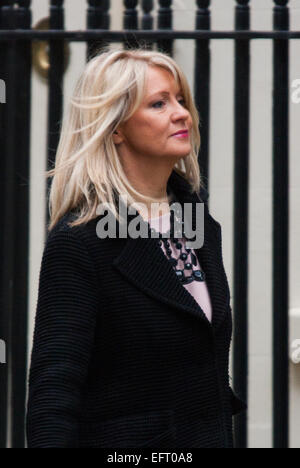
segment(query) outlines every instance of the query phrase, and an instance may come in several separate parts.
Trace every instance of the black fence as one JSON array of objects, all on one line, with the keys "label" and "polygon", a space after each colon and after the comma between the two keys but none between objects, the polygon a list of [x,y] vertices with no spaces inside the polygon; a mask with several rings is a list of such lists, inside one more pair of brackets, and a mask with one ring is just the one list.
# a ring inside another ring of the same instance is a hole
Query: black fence
[{"label": "black fence", "polygon": [[[288,448],[288,431],[289,393],[288,370],[288,229],[289,198],[288,183],[289,149],[288,141],[289,125],[288,119],[289,93],[289,39],[300,39],[300,32],[289,31],[289,11],[288,0],[274,0],[273,19],[273,31],[251,31],[251,5],[249,0],[237,0],[235,10],[235,31],[211,31],[210,0],[196,0],[195,29],[191,31],[173,31],[172,0],[160,0],[157,13],[158,25],[154,30],[154,0],[144,0],[140,2],[142,14],[142,30],[138,28],[138,0],[120,0],[120,12],[123,16],[123,31],[110,31],[110,0],[91,0],[87,1],[87,31],[65,31],[64,26],[64,0],[51,0],[50,5],[50,31],[31,30],[31,0],[8,1],[2,0],[0,10],[0,77],[6,85],[5,103],[0,104],[0,165],[2,213],[0,237],[1,282],[0,338],[7,343],[7,363],[0,366],[0,447],[5,449],[9,437],[13,448],[25,448],[25,418],[27,355],[29,221],[30,117],[32,58],[32,42],[39,39],[48,40],[50,60],[48,117],[48,169],[53,167],[59,136],[59,124],[63,112],[64,42],[85,42],[87,46],[87,59],[102,47],[114,42],[122,42],[127,49],[142,44],[150,49],[157,45],[159,50],[172,54],[175,39],[195,39],[195,101],[203,123],[201,127],[202,145],[199,157],[199,163],[209,190],[210,68],[210,39],[231,39],[235,42],[234,198],[234,249],[233,296],[234,329],[233,352],[233,389],[248,402],[248,234],[249,169],[250,57],[250,40],[266,38],[273,41],[273,288],[273,448]],[[247,413],[234,417],[235,446],[239,448],[247,448]]]}]

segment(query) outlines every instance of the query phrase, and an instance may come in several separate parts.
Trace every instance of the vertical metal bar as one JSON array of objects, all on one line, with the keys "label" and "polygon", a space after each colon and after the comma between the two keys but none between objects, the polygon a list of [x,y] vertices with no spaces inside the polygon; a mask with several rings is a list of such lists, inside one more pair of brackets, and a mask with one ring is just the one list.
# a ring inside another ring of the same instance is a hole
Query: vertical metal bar
[{"label": "vertical metal bar", "polygon": [[[249,148],[250,78],[250,40],[240,40],[235,41],[235,101],[234,108],[235,120],[234,143],[234,260],[233,288],[234,316],[233,363],[233,380],[234,388],[244,401],[248,402],[248,214],[249,192]],[[247,420],[247,413],[243,412],[235,417],[234,424],[234,436],[236,448],[247,448],[248,443]],[[250,13],[249,0],[237,0],[235,15],[235,28],[239,30],[250,30]]]},{"label": "vertical metal bar", "polygon": [[[142,30],[153,30],[154,28],[154,20],[153,16],[151,12],[152,12],[154,8],[154,4],[153,0],[142,0],[142,8],[143,12],[142,21]],[[153,50],[153,48],[154,42],[149,40],[149,41],[145,40],[145,49],[152,50]]]},{"label": "vertical metal bar", "polygon": [[[165,30],[173,30],[173,19],[172,0],[159,0],[158,21],[158,29]],[[158,40],[157,45],[158,51],[160,51],[168,54],[173,57],[174,50],[173,52],[174,43],[174,39],[165,39],[163,40]]]},{"label": "vertical metal bar", "polygon": [[[11,344],[12,350],[11,362],[12,366],[11,400],[12,410],[12,448],[25,448],[25,415],[26,393],[27,361],[27,336],[28,302],[29,258],[29,191],[30,161],[30,121],[31,87],[31,40],[23,40],[16,43],[16,58],[15,67],[17,79],[16,93],[17,97],[17,105],[14,109],[17,139],[17,144],[15,150],[15,222],[13,235],[14,239],[14,288]],[[16,13],[17,29],[31,29],[31,12],[30,8],[31,0],[19,0],[17,6]]]},{"label": "vertical metal bar", "polygon": [[[289,47],[288,40],[275,39],[273,43],[274,51],[273,115],[273,431],[273,442],[274,448],[289,448],[289,361],[288,357],[289,329],[289,299],[288,295],[289,281],[289,142]],[[288,0],[275,0],[274,15],[274,30],[289,30],[289,15]]]},{"label": "vertical metal bar", "polygon": [[[13,314],[14,256],[14,243],[13,236],[15,232],[14,226],[15,222],[14,211],[15,201],[14,197],[15,193],[14,186],[16,130],[15,126],[16,86],[16,75],[14,67],[16,56],[15,41],[9,41],[0,45],[0,61],[1,77],[6,85],[6,104],[0,104],[1,120],[1,171],[0,176],[1,180],[2,220],[2,226],[0,236],[1,246],[1,283],[0,334],[0,338],[6,342],[6,363],[0,366],[0,448],[7,448],[7,430],[9,413],[8,409],[9,395],[9,382],[11,371],[11,322]],[[1,7],[1,29],[15,29],[15,16],[13,7],[10,0],[3,0]]]},{"label": "vertical metal bar", "polygon": [[[88,29],[101,29],[110,30],[110,0],[88,0],[87,19],[87,25]],[[110,43],[100,37],[99,40],[93,40],[87,42],[87,61],[99,53],[100,53],[102,48],[107,48]]]},{"label": "vertical metal bar", "polygon": [[[208,190],[209,178],[209,134],[210,102],[210,40],[203,39],[201,40],[196,40],[195,73],[194,79],[195,85],[195,101],[200,117],[201,146],[198,157],[198,161],[200,166],[202,178],[206,183],[206,187]],[[210,30],[211,24],[210,0],[197,0],[196,23],[195,30]]]},{"label": "vertical metal bar", "polygon": [[[138,30],[138,14],[137,10],[138,0],[123,0],[124,2],[125,10],[124,8],[123,26],[124,30]],[[140,46],[140,42],[136,39],[132,40],[127,40],[124,44],[124,49],[128,49],[135,48]]]},{"label": "vertical metal bar", "polygon": [[[50,62],[48,81],[49,79],[48,100],[48,129],[47,150],[48,154],[47,169],[48,170],[52,169],[55,164],[56,153],[60,135],[62,112],[63,114],[63,86],[64,64],[64,41],[54,39],[49,41],[49,64]],[[51,0],[50,7],[50,29],[63,30],[64,28],[64,13],[63,0]],[[49,219],[48,202],[50,187],[50,179],[47,179],[47,192],[46,197],[47,201],[46,218],[47,225],[49,224]],[[45,234],[47,234],[47,226],[45,228]]]}]

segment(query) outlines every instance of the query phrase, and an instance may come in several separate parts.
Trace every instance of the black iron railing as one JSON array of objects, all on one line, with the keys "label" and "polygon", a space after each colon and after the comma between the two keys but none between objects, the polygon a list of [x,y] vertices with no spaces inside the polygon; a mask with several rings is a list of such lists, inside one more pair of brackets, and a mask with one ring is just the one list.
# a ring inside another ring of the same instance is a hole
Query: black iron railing
[{"label": "black iron railing", "polygon": [[[240,397],[248,401],[248,233],[249,163],[250,66],[250,41],[257,39],[273,39],[274,82],[273,87],[273,321],[273,439],[275,448],[288,448],[288,393],[288,231],[288,174],[289,150],[288,146],[289,39],[300,39],[300,31],[289,31],[289,0],[274,0],[274,26],[272,31],[251,31],[251,9],[249,0],[236,0],[235,31],[211,31],[210,0],[195,0],[195,31],[173,31],[172,0],[160,0],[157,15],[159,28],[154,29],[154,0],[141,0],[143,30],[138,29],[137,0],[120,0],[120,12],[123,16],[123,31],[110,31],[110,0],[91,0],[87,1],[87,29],[83,31],[65,31],[64,26],[64,0],[50,0],[50,31],[31,30],[31,0],[2,0],[0,10],[0,77],[7,85],[6,104],[0,104],[0,193],[2,204],[2,220],[0,234],[1,286],[0,337],[7,342],[7,364],[0,367],[0,447],[7,447],[8,436],[14,449],[25,447],[25,414],[27,354],[29,219],[30,117],[31,61],[31,43],[36,40],[48,40],[50,47],[49,98],[48,107],[48,170],[54,165],[63,109],[63,42],[87,42],[87,60],[103,47],[113,42],[122,42],[127,49],[141,44],[150,48],[157,44],[158,49],[173,55],[174,39],[195,39],[195,102],[201,118],[202,147],[199,156],[199,163],[208,189],[209,177],[210,39],[226,39],[235,41],[234,162],[234,247],[233,298],[234,308],[233,387]],[[235,445],[240,448],[247,448],[247,413],[235,416]],[[8,435],[8,417],[11,422]]]}]

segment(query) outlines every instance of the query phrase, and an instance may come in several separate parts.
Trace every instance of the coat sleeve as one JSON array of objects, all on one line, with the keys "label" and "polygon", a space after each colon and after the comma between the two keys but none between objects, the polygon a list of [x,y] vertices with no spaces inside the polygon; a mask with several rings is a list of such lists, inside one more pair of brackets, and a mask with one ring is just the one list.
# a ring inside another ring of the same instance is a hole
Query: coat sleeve
[{"label": "coat sleeve", "polygon": [[231,387],[230,388],[230,393],[232,409],[232,414],[235,415],[244,411],[248,409],[248,405],[241,399],[237,396]]},{"label": "coat sleeve", "polygon": [[40,272],[38,296],[29,378],[29,383],[26,419],[27,448],[76,448],[78,440],[78,429],[81,404],[81,391],[87,376],[90,357],[93,344],[99,295],[95,269],[84,243],[69,231],[59,231],[49,236],[44,249]]}]

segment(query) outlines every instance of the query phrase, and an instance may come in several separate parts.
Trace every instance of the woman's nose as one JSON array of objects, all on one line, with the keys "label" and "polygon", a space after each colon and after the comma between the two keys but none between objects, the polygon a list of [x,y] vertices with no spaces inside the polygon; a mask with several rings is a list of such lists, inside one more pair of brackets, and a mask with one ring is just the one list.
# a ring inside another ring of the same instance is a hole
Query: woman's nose
[{"label": "woman's nose", "polygon": [[189,113],[188,109],[184,108],[180,102],[177,102],[177,106],[175,112],[173,113],[177,114],[176,113],[182,117],[180,118],[188,118],[189,114]]},{"label": "woman's nose", "polygon": [[182,119],[186,119],[185,120],[189,118],[189,114],[190,115],[188,110],[181,107],[182,108],[177,108],[173,113],[173,118],[178,119],[178,118]]}]

